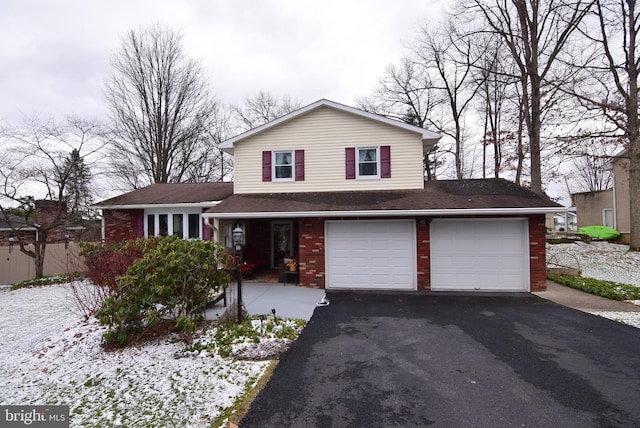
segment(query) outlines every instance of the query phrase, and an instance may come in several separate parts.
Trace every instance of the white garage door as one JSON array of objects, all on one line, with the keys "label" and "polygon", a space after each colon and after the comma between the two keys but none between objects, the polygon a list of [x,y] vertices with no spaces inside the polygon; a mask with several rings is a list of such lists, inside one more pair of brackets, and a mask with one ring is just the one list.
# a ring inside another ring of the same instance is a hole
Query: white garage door
[{"label": "white garage door", "polygon": [[528,223],[526,219],[434,219],[430,226],[431,270],[431,290],[472,290],[495,291],[529,291]]},{"label": "white garage door", "polygon": [[393,289],[416,290],[416,281],[415,222],[411,220],[387,220],[383,221],[326,221],[326,252],[327,288],[340,289]]}]

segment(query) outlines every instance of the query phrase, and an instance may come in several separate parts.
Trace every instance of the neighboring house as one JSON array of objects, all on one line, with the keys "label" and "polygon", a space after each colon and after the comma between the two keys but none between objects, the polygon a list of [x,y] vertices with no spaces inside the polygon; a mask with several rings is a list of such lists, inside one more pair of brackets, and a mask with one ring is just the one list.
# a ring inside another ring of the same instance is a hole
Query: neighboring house
[{"label": "neighboring house", "polygon": [[[47,200],[40,200],[35,202],[32,216],[28,218],[12,215],[5,216],[0,213],[0,284],[12,284],[35,277],[34,259],[20,252],[19,242],[21,239],[27,250],[34,250],[33,244],[38,236],[39,230],[38,226],[48,229],[46,252],[44,262],[44,274],[49,275],[55,275],[84,269],[82,260],[78,255],[77,243],[84,234],[85,227],[68,223],[66,219],[66,214],[62,213],[62,219],[58,220],[59,202]],[[54,222],[60,222],[59,226],[53,227]]]},{"label": "neighboring house", "polygon": [[62,212],[62,217],[59,221],[59,226],[51,228],[51,227],[57,219],[59,207],[59,201],[39,200],[34,203],[34,209],[32,217],[26,219],[20,216],[9,214],[5,217],[4,214],[0,214],[0,246],[18,245],[17,244],[20,237],[26,245],[32,244],[36,239],[38,232],[36,225],[40,225],[49,229],[48,238],[47,243],[51,244],[75,241],[78,233],[82,232],[85,228],[81,226],[67,223],[66,213]]},{"label": "neighboring house", "polygon": [[[222,143],[219,148],[234,156],[234,183],[226,195],[219,191],[222,182],[211,188],[209,196],[198,197],[198,209],[208,200],[209,208],[201,215],[217,233],[212,237],[228,247],[232,246],[232,230],[239,226],[245,230],[245,260],[265,259],[271,268],[279,268],[287,257],[298,260],[299,283],[304,286],[333,289],[538,291],[546,288],[545,241],[545,213],[562,211],[558,204],[505,180],[424,181],[423,158],[439,139],[439,135],[421,128],[325,100],[321,100]],[[164,198],[162,187],[179,185],[153,185],[149,191],[158,198],[153,201],[144,198],[144,189],[98,204],[105,216],[105,238],[150,235],[149,224],[154,223],[153,233],[171,232],[171,225],[163,226],[165,220],[150,215],[170,215],[178,201],[168,195]],[[203,185],[193,184],[190,192]]]},{"label": "neighboring house", "polygon": [[573,200],[576,207],[578,227],[582,227],[594,225],[602,225],[611,227],[622,233],[618,241],[629,244],[630,235],[630,202],[629,179],[629,161],[626,149],[614,157],[610,164],[614,178],[613,189],[591,192],[577,193],[572,195]]}]

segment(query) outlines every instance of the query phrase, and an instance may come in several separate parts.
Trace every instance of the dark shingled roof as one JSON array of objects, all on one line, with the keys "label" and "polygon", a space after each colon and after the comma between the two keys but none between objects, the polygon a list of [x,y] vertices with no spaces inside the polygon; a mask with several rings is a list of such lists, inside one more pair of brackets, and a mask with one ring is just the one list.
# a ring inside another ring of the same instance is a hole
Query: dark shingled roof
[{"label": "dark shingled roof", "polygon": [[514,183],[501,179],[473,179],[469,180],[447,180],[427,181],[423,190],[397,190],[291,193],[255,194],[235,194],[226,199],[218,205],[207,210],[208,213],[297,212],[342,211],[398,210],[438,210],[461,209],[514,208],[560,207],[560,205]]},{"label": "dark shingled roof", "polygon": [[10,214],[7,214],[8,219],[2,214],[0,214],[0,229],[11,229],[11,225],[12,226],[17,229],[24,227],[29,227],[33,226],[33,222],[31,220],[25,221],[24,217],[19,216]]},{"label": "dark shingled roof", "polygon": [[133,205],[176,204],[197,203],[222,200],[233,194],[233,183],[229,182],[215,182],[213,183],[163,183],[153,184],[95,204],[94,207]]}]

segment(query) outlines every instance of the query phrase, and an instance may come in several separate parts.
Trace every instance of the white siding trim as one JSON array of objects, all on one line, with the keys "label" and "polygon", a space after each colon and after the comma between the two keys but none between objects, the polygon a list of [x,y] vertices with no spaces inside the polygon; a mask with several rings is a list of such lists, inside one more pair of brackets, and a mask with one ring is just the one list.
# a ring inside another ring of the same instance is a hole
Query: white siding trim
[{"label": "white siding trim", "polygon": [[294,218],[317,217],[380,217],[411,216],[446,216],[469,215],[520,215],[539,214],[567,212],[570,209],[566,207],[536,207],[532,208],[500,208],[478,209],[406,210],[372,210],[350,211],[311,211],[289,212],[248,212],[226,213],[204,213],[202,217],[209,218],[231,219],[238,218]]}]

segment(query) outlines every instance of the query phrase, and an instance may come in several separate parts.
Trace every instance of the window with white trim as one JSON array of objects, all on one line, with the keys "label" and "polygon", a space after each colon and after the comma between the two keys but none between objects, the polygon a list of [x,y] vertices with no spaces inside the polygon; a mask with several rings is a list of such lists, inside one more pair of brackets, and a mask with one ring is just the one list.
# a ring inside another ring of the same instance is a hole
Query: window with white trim
[{"label": "window with white trim", "polygon": [[294,179],[294,171],[293,154],[293,150],[289,150],[285,151],[273,151],[273,173],[274,181],[290,181]]},{"label": "window with white trim", "polygon": [[202,239],[203,235],[201,224],[201,209],[166,209],[159,208],[157,209],[145,209],[145,237],[174,235],[184,239]]},{"label": "window with white trim", "polygon": [[380,169],[379,164],[379,147],[366,147],[362,148],[357,148],[357,178],[379,178],[379,173]]}]

